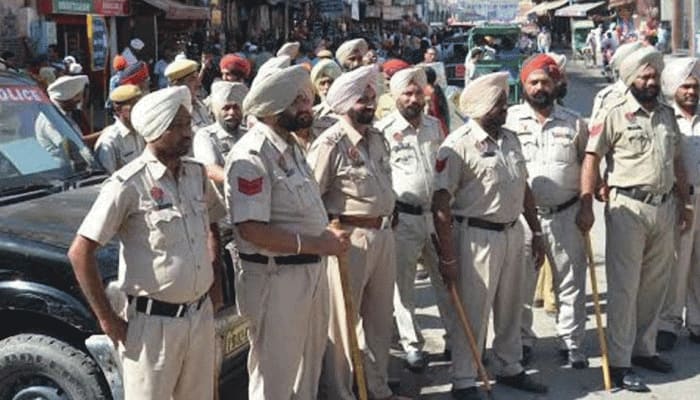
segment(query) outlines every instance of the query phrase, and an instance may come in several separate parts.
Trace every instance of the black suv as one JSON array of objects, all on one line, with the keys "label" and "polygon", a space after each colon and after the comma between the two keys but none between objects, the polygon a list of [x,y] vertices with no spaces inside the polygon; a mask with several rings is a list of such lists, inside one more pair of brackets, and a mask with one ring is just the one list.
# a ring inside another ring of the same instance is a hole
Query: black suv
[{"label": "black suv", "polygon": [[[78,227],[98,194],[100,184],[106,177],[96,165],[90,151],[62,114],[51,102],[33,80],[18,74],[0,71],[0,322],[0,400],[95,400],[102,399],[123,400],[119,362],[111,342],[102,332],[77,283],[66,253]],[[232,270],[229,264],[224,284],[226,307],[217,314],[217,347],[220,351],[222,363],[220,379],[222,386],[233,387],[245,394],[247,339],[247,322],[237,314],[234,303]],[[117,277],[118,243],[112,242],[98,252],[99,267],[106,286],[114,290]]]}]

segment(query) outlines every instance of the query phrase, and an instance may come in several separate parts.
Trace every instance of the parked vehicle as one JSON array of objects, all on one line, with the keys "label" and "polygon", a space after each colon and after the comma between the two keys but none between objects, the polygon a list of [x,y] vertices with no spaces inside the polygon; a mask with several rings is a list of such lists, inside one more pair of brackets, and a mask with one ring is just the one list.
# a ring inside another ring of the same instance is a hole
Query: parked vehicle
[{"label": "parked vehicle", "polygon": [[[100,331],[99,325],[79,287],[66,253],[76,231],[98,194],[100,184],[106,177],[97,165],[90,152],[65,118],[32,80],[15,73],[0,70],[0,318],[4,323],[0,325],[0,400],[80,400],[123,399],[122,379],[115,351],[109,338]],[[246,382],[247,322],[237,314],[234,301],[231,269],[227,268],[227,278],[224,285],[226,306],[215,318],[223,362],[220,382],[224,384],[235,381]],[[114,241],[99,250],[98,259],[100,273],[107,287],[117,279],[118,244]]]}]

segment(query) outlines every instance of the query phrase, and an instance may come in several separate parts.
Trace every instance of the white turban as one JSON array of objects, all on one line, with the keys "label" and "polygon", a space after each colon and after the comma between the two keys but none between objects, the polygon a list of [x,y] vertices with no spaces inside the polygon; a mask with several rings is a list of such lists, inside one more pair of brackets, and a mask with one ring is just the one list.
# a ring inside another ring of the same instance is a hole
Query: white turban
[{"label": "white turban", "polygon": [[248,93],[248,89],[244,84],[237,82],[220,81],[212,82],[211,91],[211,105],[214,110],[222,108],[225,105],[229,103],[235,103],[241,106],[245,97]]},{"label": "white turban", "polygon": [[670,99],[674,99],[677,89],[684,83],[686,79],[692,76],[700,80],[700,61],[696,58],[688,57],[672,59],[663,70],[661,81],[662,81],[662,90],[665,96]]},{"label": "white turban", "polygon": [[326,101],[335,113],[339,114],[345,114],[362,97],[367,86],[375,87],[378,73],[378,68],[374,65],[370,65],[360,67],[352,71],[344,73],[334,81],[330,88],[326,97]]},{"label": "white turban", "polygon": [[630,55],[645,46],[642,41],[636,41],[635,42],[627,43],[619,46],[615,51],[610,61],[611,68],[615,71],[619,71],[622,62]]},{"label": "white turban", "polygon": [[258,69],[257,73],[250,86],[252,86],[258,81],[263,79],[267,76],[274,72],[276,72],[281,69],[288,68],[291,64],[291,58],[287,55],[280,55],[282,56],[273,57],[264,62]]},{"label": "white turban", "polygon": [[63,76],[55,80],[52,84],[47,87],[47,92],[51,100],[62,101],[69,100],[75,97],[84,90],[85,86],[89,85],[89,78],[85,75],[77,75],[73,76]]},{"label": "white turban", "polygon": [[322,59],[313,67],[310,73],[310,77],[311,81],[315,86],[318,82],[317,81],[324,77],[328,77],[334,80],[338,78],[342,73],[342,70],[338,64],[334,61],[329,59]]},{"label": "white turban", "polygon": [[508,84],[509,72],[495,72],[480,77],[470,82],[463,91],[460,97],[460,110],[466,115],[471,118],[477,119],[482,117],[494,108],[502,92],[508,93]]},{"label": "white turban", "polygon": [[282,112],[292,104],[301,91],[306,90],[311,94],[309,75],[306,69],[303,66],[299,65],[280,69],[271,69],[265,76],[257,76],[243,102],[244,113],[252,115],[259,118],[276,115]]},{"label": "white turban", "polygon": [[300,42],[287,42],[277,51],[276,56],[280,56],[285,55],[289,56],[292,59],[296,58],[299,54],[300,46]]},{"label": "white turban", "polygon": [[629,87],[646,66],[650,66],[654,68],[658,74],[661,74],[664,66],[663,55],[654,48],[650,46],[635,51],[623,60],[620,66],[620,79]]},{"label": "white turban", "polygon": [[341,65],[345,65],[349,58],[355,50],[359,50],[360,55],[363,56],[368,51],[369,47],[366,41],[361,38],[350,40],[341,44],[336,51],[335,55],[337,59]]},{"label": "white turban", "polygon": [[156,140],[167,130],[174,119],[180,107],[184,106],[188,112],[192,113],[192,105],[190,92],[188,88],[184,86],[175,86],[158,90],[143,97],[135,104],[131,111],[131,121],[135,130],[142,135],[146,142],[151,142]]},{"label": "white turban", "polygon": [[391,94],[396,100],[410,83],[415,83],[422,90],[427,84],[427,77],[423,68],[417,67],[412,67],[401,70],[395,73],[390,80],[390,88]]},{"label": "white turban", "polygon": [[69,74],[74,75],[78,75],[83,73],[83,69],[81,65],[76,62],[75,63],[71,63],[69,66]]}]

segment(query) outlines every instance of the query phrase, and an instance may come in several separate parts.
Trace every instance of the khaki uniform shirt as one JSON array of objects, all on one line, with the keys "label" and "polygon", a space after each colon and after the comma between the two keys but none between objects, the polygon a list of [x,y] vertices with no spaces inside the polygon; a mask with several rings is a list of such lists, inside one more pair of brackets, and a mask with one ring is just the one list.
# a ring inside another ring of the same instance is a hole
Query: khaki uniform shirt
[{"label": "khaki uniform shirt", "polygon": [[445,190],[453,197],[452,210],[453,216],[472,217],[498,223],[509,223],[515,221],[523,211],[523,205],[527,180],[526,167],[520,144],[514,132],[503,127],[501,137],[496,140],[489,136],[473,119],[462,127],[450,134],[439,148],[436,162],[435,191]]},{"label": "khaki uniform shirt", "polygon": [[700,113],[696,113],[693,117],[689,119],[685,117],[680,109],[674,101],[674,110],[678,126],[681,133],[681,141],[682,155],[686,171],[688,184],[697,186],[700,185]]},{"label": "khaki uniform shirt", "polygon": [[191,116],[192,117],[191,122],[192,129],[196,132],[199,129],[211,125],[214,121],[211,117],[209,113],[209,108],[203,104],[198,98],[193,105]]},{"label": "khaki uniform shirt", "polygon": [[329,105],[323,100],[322,102],[313,107],[314,118],[312,128],[312,132],[315,138],[319,137],[323,132],[335,124],[338,120],[337,116],[333,112]]},{"label": "khaki uniform shirt", "polygon": [[342,119],[323,133],[313,144],[308,156],[309,163],[313,170],[328,212],[332,215],[350,215],[372,217],[391,216],[395,203],[395,196],[392,190],[390,158],[386,143],[381,133],[370,126],[364,136]]},{"label": "khaki uniform shirt", "polygon": [[506,127],[517,134],[520,141],[528,170],[529,182],[537,206],[550,207],[562,204],[579,194],[581,167],[588,138],[588,130],[585,123],[576,112],[555,104],[549,117],[541,125],[537,119],[534,109],[526,103],[509,107]]},{"label": "khaki uniform shirt", "polygon": [[610,105],[614,103],[622,97],[628,89],[628,88],[622,80],[617,80],[616,82],[605,87],[598,92],[595,97],[591,114],[591,123],[597,119],[604,117],[605,113]]},{"label": "khaki uniform shirt", "polygon": [[393,188],[399,201],[416,206],[421,206],[425,211],[429,210],[432,199],[433,189],[434,168],[437,151],[442,141],[439,122],[436,118],[426,115],[422,117],[421,125],[417,129],[404,118],[399,111],[395,111],[377,123],[375,127],[381,131],[389,144],[391,156],[391,165]]},{"label": "khaki uniform shirt", "polygon": [[217,122],[212,124],[198,130],[195,134],[193,141],[193,150],[194,158],[206,165],[218,165],[223,167],[227,155],[230,151],[235,143],[239,140],[242,135],[239,129],[234,135],[228,132]]},{"label": "khaki uniform shirt", "polygon": [[116,172],[107,180],[94,204],[79,229],[78,234],[104,245],[116,235],[120,242],[119,286],[127,295],[146,296],[165,302],[176,303],[192,302],[205,294],[213,283],[213,271],[207,243],[210,221],[215,221],[225,215],[225,210],[207,179],[202,164],[183,157],[178,178],[174,177],[147,147],[140,157]]},{"label": "khaki uniform shirt", "polygon": [[[234,146],[226,161],[225,174],[227,178],[225,185],[226,202],[234,224],[250,221],[258,221],[267,223],[294,233],[316,236],[322,233],[328,223],[328,217],[312,172],[295,140],[290,136],[286,141],[263,122],[258,122]],[[257,253],[271,256],[279,255],[257,247],[241,238],[236,228],[234,235],[240,253],[252,254]]]},{"label": "khaki uniform shirt", "polygon": [[600,157],[606,156],[607,181],[610,186],[628,187],[639,186],[644,190],[657,194],[664,194],[670,191],[674,183],[674,158],[680,154],[680,134],[672,108],[662,103],[657,103],[656,107],[649,112],[643,109],[631,93],[627,92],[616,104],[612,105],[603,119],[598,121],[591,127],[589,140],[586,148],[587,152],[596,154]]},{"label": "khaki uniform shirt", "polygon": [[133,160],[140,156],[144,149],[146,144],[142,136],[136,132],[128,129],[118,118],[114,124],[110,125],[103,130],[96,143],[95,148],[95,156],[105,170],[112,173],[121,168]]}]

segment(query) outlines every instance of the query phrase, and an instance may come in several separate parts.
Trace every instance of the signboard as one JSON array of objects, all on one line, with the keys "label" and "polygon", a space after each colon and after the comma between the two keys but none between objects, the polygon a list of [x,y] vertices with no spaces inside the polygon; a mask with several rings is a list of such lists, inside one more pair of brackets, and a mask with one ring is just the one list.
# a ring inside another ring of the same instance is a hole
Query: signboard
[{"label": "signboard", "polygon": [[19,103],[48,103],[49,100],[44,91],[37,87],[33,86],[4,86],[0,88],[0,102]]},{"label": "signboard", "polygon": [[89,0],[39,0],[38,7],[41,13],[48,14],[79,14],[83,15],[90,14],[96,14],[108,16],[125,16],[129,15],[128,0],[97,0],[93,1]]},{"label": "signboard", "polygon": [[360,17],[359,0],[353,0],[351,4],[351,16],[353,20],[360,21]]},{"label": "signboard", "polygon": [[87,33],[91,64],[91,69],[94,71],[101,71],[105,69],[108,53],[107,27],[104,17],[91,14],[87,14]]},{"label": "signboard", "polygon": [[343,11],[343,0],[316,0],[316,5],[319,13],[324,14],[340,15]]},{"label": "signboard", "polygon": [[510,22],[515,20],[518,14],[519,8],[519,0],[493,0],[487,1],[479,0],[477,1],[469,0],[463,4],[463,10],[465,13],[483,17],[474,19],[482,19],[494,22],[498,21],[503,22]]}]

